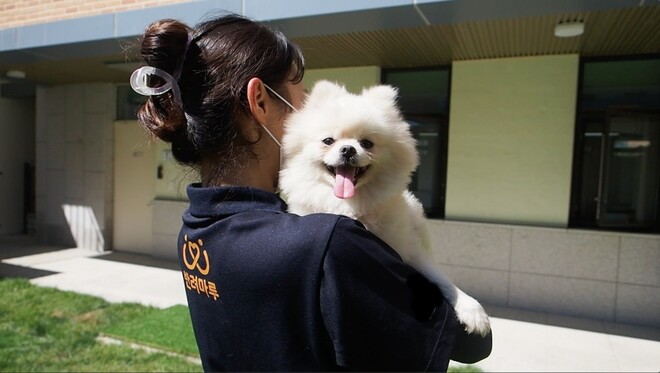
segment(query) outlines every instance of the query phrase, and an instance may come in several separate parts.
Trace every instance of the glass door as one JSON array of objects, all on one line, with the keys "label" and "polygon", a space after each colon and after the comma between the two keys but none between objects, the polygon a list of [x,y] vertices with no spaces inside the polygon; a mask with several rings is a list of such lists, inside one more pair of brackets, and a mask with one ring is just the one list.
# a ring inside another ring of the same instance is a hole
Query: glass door
[{"label": "glass door", "polygon": [[649,115],[620,113],[590,118],[584,122],[579,220],[584,221],[592,221],[595,226],[617,228],[652,228],[658,224],[658,195],[660,188],[660,118]]},{"label": "glass door", "polygon": [[643,227],[649,227],[657,222],[658,190],[660,167],[658,160],[659,137],[660,121],[649,116],[621,114],[609,116],[607,126],[607,139],[602,161],[601,188],[597,221],[600,226]]},{"label": "glass door", "polygon": [[446,171],[446,139],[442,139],[445,133],[441,130],[447,126],[438,116],[431,116],[408,114],[406,120],[410,126],[411,132],[416,140],[419,157],[419,164],[413,175],[409,188],[418,199],[422,202],[427,214],[434,216],[444,216],[445,183]]},{"label": "glass door", "polygon": [[416,171],[412,176],[411,184],[409,188],[421,202],[428,217],[433,218],[443,218],[444,214],[447,159],[447,144],[448,130],[450,70],[446,68],[426,68],[422,69],[407,69],[387,70],[383,71],[383,82],[398,88],[398,104],[416,140],[420,163]]}]

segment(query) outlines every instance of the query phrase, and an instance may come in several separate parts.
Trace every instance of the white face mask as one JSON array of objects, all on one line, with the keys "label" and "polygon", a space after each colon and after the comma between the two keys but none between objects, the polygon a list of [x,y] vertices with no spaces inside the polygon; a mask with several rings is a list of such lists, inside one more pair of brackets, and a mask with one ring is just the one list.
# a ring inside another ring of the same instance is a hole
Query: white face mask
[{"label": "white face mask", "polygon": [[[283,162],[283,152],[281,144],[276,138],[268,129],[265,125],[260,123],[262,127],[271,138],[279,147],[279,161],[280,165],[279,166],[282,170]],[[295,112],[297,112],[297,109],[285,99],[274,90],[264,83],[263,84],[267,89],[281,100],[287,105]]]}]

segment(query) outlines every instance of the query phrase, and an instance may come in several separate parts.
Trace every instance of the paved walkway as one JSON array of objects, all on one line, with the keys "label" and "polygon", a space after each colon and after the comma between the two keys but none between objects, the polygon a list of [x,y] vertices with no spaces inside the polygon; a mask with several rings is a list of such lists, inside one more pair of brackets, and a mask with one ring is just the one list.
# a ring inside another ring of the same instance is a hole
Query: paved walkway
[{"label": "paved walkway", "polygon": [[[506,371],[545,372],[571,371],[660,372],[660,329],[646,328],[487,306],[487,310],[492,317],[493,335],[493,350],[491,356],[475,365],[488,372]],[[80,249],[71,249],[40,246],[32,239],[20,236],[0,236],[0,277],[28,277],[32,283],[101,297],[111,302],[135,302],[162,308],[178,304],[186,304],[183,282],[176,263],[147,256],[125,253],[96,253]]]}]

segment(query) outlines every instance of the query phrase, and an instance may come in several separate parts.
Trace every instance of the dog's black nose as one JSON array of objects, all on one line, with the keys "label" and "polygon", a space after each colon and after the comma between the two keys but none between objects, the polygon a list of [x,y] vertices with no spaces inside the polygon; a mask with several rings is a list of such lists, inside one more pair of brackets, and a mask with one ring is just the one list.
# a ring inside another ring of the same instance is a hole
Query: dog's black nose
[{"label": "dog's black nose", "polygon": [[340,154],[345,158],[349,158],[355,155],[356,154],[356,150],[353,146],[347,145],[345,145],[340,148]]}]

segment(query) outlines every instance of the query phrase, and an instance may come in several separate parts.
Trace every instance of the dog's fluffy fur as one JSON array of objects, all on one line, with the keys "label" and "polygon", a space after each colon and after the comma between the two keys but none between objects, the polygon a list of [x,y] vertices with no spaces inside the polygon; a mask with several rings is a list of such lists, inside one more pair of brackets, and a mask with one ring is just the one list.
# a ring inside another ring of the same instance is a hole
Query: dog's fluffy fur
[{"label": "dog's fluffy fur", "polygon": [[414,139],[396,104],[397,92],[393,87],[383,85],[365,89],[360,96],[349,93],[343,87],[327,81],[320,81],[315,85],[302,110],[291,115],[287,121],[283,141],[285,164],[280,174],[279,185],[291,212],[302,215],[321,212],[341,214],[358,220],[397,251],[404,261],[416,268],[437,284],[456,310],[459,319],[470,333],[486,334],[490,329],[488,317],[479,303],[458,289],[432,265],[431,250],[422,205],[407,189],[413,172],[419,163]]}]

